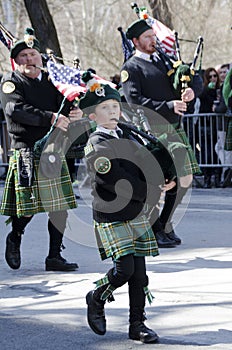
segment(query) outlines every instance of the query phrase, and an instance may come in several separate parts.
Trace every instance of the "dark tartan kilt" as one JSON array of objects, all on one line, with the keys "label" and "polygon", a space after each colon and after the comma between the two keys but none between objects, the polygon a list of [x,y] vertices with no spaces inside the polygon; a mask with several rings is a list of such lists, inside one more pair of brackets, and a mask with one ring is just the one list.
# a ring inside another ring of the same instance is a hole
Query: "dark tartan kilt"
[{"label": "dark tartan kilt", "polygon": [[153,232],[146,217],[145,216],[141,216],[136,219],[124,222],[100,223],[94,222],[95,233],[99,251],[102,260],[109,258],[117,259],[121,257],[129,254],[133,254],[136,256],[155,256],[159,254],[158,249],[157,243]]},{"label": "dark tartan kilt", "polygon": [[[183,176],[191,174],[201,174],[201,171],[197,161],[196,157],[188,139],[188,138],[183,128],[178,128],[170,127],[172,126],[171,124],[167,134],[167,139],[171,142],[179,142],[183,143],[186,147],[187,153],[185,159],[185,163],[183,171],[184,172],[180,175]],[[154,132],[154,135],[158,137],[162,134],[158,132],[155,132]],[[158,127],[157,126],[156,131],[160,128]],[[162,130],[164,133],[166,132]]]},{"label": "dark tartan kilt", "polygon": [[232,150],[232,117],[229,118],[227,129],[226,132],[225,146],[225,150],[230,151]]},{"label": "dark tartan kilt", "polygon": [[72,209],[77,207],[76,202],[68,169],[65,158],[62,158],[62,168],[60,177],[50,179],[43,177],[40,173],[38,177],[39,159],[34,159],[34,179],[32,187],[25,187],[19,186],[17,164],[17,160],[19,153],[16,149],[9,161],[9,167],[6,179],[1,205],[0,214],[10,216],[14,215],[20,217],[20,216],[31,215],[42,212],[51,212]]}]

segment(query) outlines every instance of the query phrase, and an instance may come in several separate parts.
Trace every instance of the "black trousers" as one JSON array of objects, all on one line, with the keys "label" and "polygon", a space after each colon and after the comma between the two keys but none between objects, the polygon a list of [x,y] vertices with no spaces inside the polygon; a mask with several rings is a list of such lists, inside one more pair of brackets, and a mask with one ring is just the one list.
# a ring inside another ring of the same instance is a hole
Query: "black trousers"
[{"label": "black trousers", "polygon": [[148,278],[146,272],[145,257],[137,257],[131,254],[122,257],[114,261],[114,267],[108,271],[107,275],[110,283],[116,288],[121,286],[128,282],[129,292],[129,304],[130,308],[129,317],[129,322],[132,323],[136,321],[143,321],[144,319],[145,296],[144,287],[148,286]]},{"label": "black trousers", "polygon": [[[51,212],[48,214],[49,218],[48,222],[49,240],[49,258],[53,258],[58,256],[61,250],[62,246],[63,236],[66,226],[67,216],[68,216],[67,211],[59,211],[55,212]],[[18,218],[17,216],[12,216],[12,230],[11,237],[12,241],[17,242],[21,241],[21,235],[23,234],[26,227],[33,217],[34,216],[26,217],[22,217]]]}]

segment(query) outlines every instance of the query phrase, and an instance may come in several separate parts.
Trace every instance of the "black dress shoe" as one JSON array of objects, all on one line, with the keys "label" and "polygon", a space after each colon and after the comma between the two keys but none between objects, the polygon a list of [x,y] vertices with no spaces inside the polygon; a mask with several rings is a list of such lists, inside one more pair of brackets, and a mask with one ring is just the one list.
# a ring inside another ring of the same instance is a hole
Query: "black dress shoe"
[{"label": "black dress shoe", "polygon": [[17,242],[13,242],[11,239],[11,233],[9,233],[7,237],[6,242],[5,258],[8,265],[13,269],[19,269],[20,265],[21,265],[20,248],[21,239],[19,236],[19,241]]},{"label": "black dress shoe", "polygon": [[169,238],[168,238],[167,234],[163,231],[158,231],[160,232],[156,232],[155,235],[158,247],[161,248],[171,248],[176,246],[176,242],[173,240]]},{"label": "black dress shoe", "polygon": [[53,258],[49,258],[47,257],[45,261],[45,267],[46,271],[76,271],[74,270],[78,269],[78,264],[74,263],[70,263],[60,255],[56,256],[58,257]]},{"label": "black dress shoe", "polygon": [[100,300],[96,300],[94,297],[94,291],[90,291],[86,296],[86,302],[88,306],[87,311],[87,315],[88,323],[90,327],[96,334],[100,335],[104,335],[106,332],[106,321],[105,317],[104,306],[105,302]]},{"label": "black dress shoe", "polygon": [[139,321],[138,322],[134,322],[134,323],[130,325],[129,330],[129,338],[133,340],[139,340],[144,343],[157,343],[159,340],[159,338],[157,334],[152,330],[146,327],[144,323]]},{"label": "black dress shoe", "polygon": [[168,238],[175,241],[176,245],[180,245],[181,243],[181,239],[176,235],[174,230],[170,231],[172,232],[166,233],[166,234]]}]

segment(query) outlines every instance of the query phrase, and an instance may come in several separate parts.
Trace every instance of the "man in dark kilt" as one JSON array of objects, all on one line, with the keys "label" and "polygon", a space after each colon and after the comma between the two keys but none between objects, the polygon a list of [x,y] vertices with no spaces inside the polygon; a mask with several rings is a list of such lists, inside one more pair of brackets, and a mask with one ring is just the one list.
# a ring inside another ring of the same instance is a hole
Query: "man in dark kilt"
[{"label": "man in dark kilt", "polygon": [[[10,216],[6,223],[11,223],[13,230],[7,235],[5,257],[8,264],[12,269],[19,269],[21,262],[20,248],[22,236],[27,225],[31,220],[34,214],[42,212],[48,212],[49,249],[48,255],[45,261],[45,267],[47,271],[72,271],[78,268],[77,263],[70,263],[63,258],[60,253],[63,246],[62,242],[68,214],[67,209],[76,208],[76,201],[74,196],[70,177],[65,158],[61,156],[61,168],[59,174],[52,176],[41,175],[39,171],[40,157],[34,155],[34,146],[36,142],[44,137],[50,129],[53,122],[57,119],[54,130],[61,133],[66,133],[70,123],[80,117],[80,113],[74,110],[70,111],[64,109],[58,113],[63,100],[63,96],[50,81],[47,73],[41,70],[43,64],[40,52],[40,44],[33,34],[33,30],[29,28],[26,32],[24,39],[16,42],[11,49],[10,58],[14,59],[16,70],[4,75],[1,85],[1,100],[11,141],[11,147],[9,165],[1,206],[0,214]],[[54,156],[51,161],[55,160]]]},{"label": "man in dark kilt", "polygon": [[[87,74],[85,78],[89,89],[80,100],[79,106],[97,125],[96,131],[90,135],[85,151],[86,160],[91,180],[93,200],[93,214],[95,233],[99,251],[102,260],[112,258],[113,266],[104,277],[97,281],[95,290],[91,290],[86,297],[88,308],[87,315],[89,325],[94,332],[100,335],[104,335],[106,331],[106,321],[104,311],[105,300],[113,301],[113,291],[127,283],[129,287],[129,338],[146,343],[158,342],[158,335],[144,324],[145,317],[144,312],[146,296],[150,303],[153,298],[148,288],[148,277],[146,273],[145,257],[159,255],[155,236],[145,215],[145,208],[157,205],[160,197],[160,184],[166,190],[176,185],[174,181],[168,181],[166,185],[162,171],[157,164],[154,157],[145,147],[140,137],[130,132],[126,124],[119,123],[120,113],[120,95],[118,91],[108,85],[101,85]],[[143,160],[148,157],[146,165]]]},{"label": "man in dark kilt", "polygon": [[124,96],[133,110],[139,109],[143,109],[150,125],[152,133],[158,137],[167,136],[168,141],[174,141],[181,142],[186,146],[188,157],[185,157],[184,171],[179,178],[176,187],[166,192],[163,209],[160,214],[159,220],[152,226],[155,233],[158,245],[161,248],[172,247],[181,243],[181,239],[175,234],[172,223],[172,218],[176,208],[177,208],[192,182],[192,175],[200,172],[200,170],[186,134],[181,124],[181,118],[187,110],[187,103],[193,100],[197,93],[200,93],[202,86],[202,79],[196,75],[194,78],[194,83],[192,88],[188,87],[182,93],[175,90],[173,83],[167,73],[172,71],[167,66],[168,59],[156,50],[156,37],[152,28],[145,19],[141,19],[131,24],[127,30],[126,35],[128,39],[132,40],[135,48],[135,54],[124,63],[121,72],[121,79]]}]

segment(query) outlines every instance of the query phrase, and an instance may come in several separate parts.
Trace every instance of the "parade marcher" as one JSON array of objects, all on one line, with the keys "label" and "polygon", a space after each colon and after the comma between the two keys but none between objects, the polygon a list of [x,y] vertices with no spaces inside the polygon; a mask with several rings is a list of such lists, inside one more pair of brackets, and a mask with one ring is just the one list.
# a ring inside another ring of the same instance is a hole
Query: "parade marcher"
[{"label": "parade marcher", "polygon": [[34,155],[34,144],[46,135],[56,119],[55,131],[66,134],[69,124],[81,117],[82,113],[64,109],[58,114],[64,96],[59,92],[48,78],[48,74],[42,70],[42,60],[39,41],[34,37],[32,28],[27,28],[24,40],[17,41],[11,48],[10,56],[15,62],[16,71],[4,74],[1,85],[1,100],[11,141],[11,154],[9,162],[9,167],[2,199],[0,214],[10,216],[6,223],[12,223],[12,231],[7,235],[5,257],[8,264],[12,269],[19,269],[21,262],[20,246],[22,236],[26,227],[31,220],[34,214],[41,212],[48,212],[49,249],[49,253],[45,261],[45,270],[62,271],[75,271],[79,266],[75,263],[69,263],[60,254],[63,247],[62,243],[69,209],[76,208],[76,201],[74,196],[68,168],[64,156],[62,160],[62,166],[59,176],[52,178],[39,175],[39,170],[40,159]]},{"label": "parade marcher", "polygon": [[[144,207],[146,203],[152,206],[158,202],[160,195],[160,190],[156,191],[158,185],[153,177],[154,183],[147,183],[140,168],[139,156],[142,146],[135,137],[128,133],[128,129],[124,126],[117,127],[120,115],[120,95],[118,91],[108,85],[100,85],[88,76],[84,79],[89,82],[90,88],[80,100],[79,106],[97,125],[96,131],[90,135],[85,151],[88,169],[91,178],[93,201],[93,214],[95,233],[99,251],[102,260],[112,258],[114,264],[104,277],[97,281],[95,290],[90,291],[86,297],[88,308],[87,314],[89,325],[94,332],[100,335],[104,335],[106,331],[106,322],[104,310],[105,301],[113,301],[113,291],[126,283],[129,285],[129,338],[141,341],[145,343],[158,342],[158,335],[144,324],[144,312],[146,295],[150,302],[152,297],[148,289],[148,277],[146,273],[145,256],[156,256],[158,252],[156,240],[148,221],[144,214]],[[171,181],[163,187],[167,189],[175,186],[175,182]],[[152,172],[152,161],[148,164]],[[155,170],[158,178],[160,173]],[[158,193],[156,197],[150,194]]]},{"label": "parade marcher", "polygon": [[188,153],[188,159],[185,165],[185,174],[180,177],[176,187],[166,192],[165,198],[165,202],[158,221],[152,226],[156,236],[157,242],[159,247],[172,247],[181,243],[181,239],[176,235],[173,228],[172,219],[175,210],[182,200],[192,182],[193,173],[201,173],[193,152],[183,128],[182,127],[181,119],[183,115],[187,110],[187,104],[195,98],[195,90],[201,91],[202,85],[202,79],[196,75],[193,79],[197,89],[188,87],[181,93],[176,92],[170,78],[167,74],[168,69],[166,63],[167,59],[161,53],[156,50],[156,37],[153,30],[145,19],[135,21],[129,26],[126,32],[127,38],[133,41],[135,49],[135,54],[126,61],[123,66],[121,72],[121,79],[124,95],[127,101],[134,110],[137,107],[146,109],[145,114],[148,120],[153,134],[158,137],[165,134],[171,140],[178,140],[186,145]]}]

